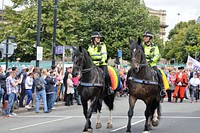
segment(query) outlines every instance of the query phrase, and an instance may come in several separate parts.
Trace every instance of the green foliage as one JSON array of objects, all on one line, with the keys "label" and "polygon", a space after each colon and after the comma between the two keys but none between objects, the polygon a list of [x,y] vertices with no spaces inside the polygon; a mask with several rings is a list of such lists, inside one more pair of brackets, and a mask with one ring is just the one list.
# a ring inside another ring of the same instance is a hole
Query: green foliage
[{"label": "green foliage", "polygon": [[[150,16],[144,4],[140,4],[140,0],[81,0],[64,0],[60,1],[58,0],[57,17],[57,24],[56,45],[79,45],[81,43],[86,49],[91,42],[91,35],[93,31],[100,31],[104,38],[104,43],[107,44],[109,57],[114,58],[117,54],[118,49],[123,49],[123,59],[130,60],[129,44],[128,40],[129,38],[136,39],[137,37],[142,35],[144,31],[152,31],[155,35],[159,33],[159,17]],[[0,34],[2,36],[2,40],[6,38],[7,35],[11,35],[16,36],[17,40],[18,47],[16,51],[16,56],[21,58],[23,61],[27,61],[34,60],[36,55],[36,50],[34,46],[36,42],[37,32],[37,0],[12,0],[14,4],[12,7],[6,7],[4,17],[7,23],[5,24],[1,24],[2,30]],[[53,28],[54,4],[54,0],[42,0],[41,45],[44,49],[44,59],[52,59],[52,54]],[[19,7],[24,7],[26,8],[20,11],[13,10]],[[159,44],[163,43],[158,39],[153,40]],[[83,43],[79,40],[83,38]]]},{"label": "green foliage", "polygon": [[173,58],[175,58],[177,62],[182,63],[186,63],[188,55],[193,56],[191,57],[195,58],[195,53],[200,51],[200,24],[195,22],[194,20],[191,20],[187,22],[181,22],[176,25],[170,32],[168,37],[169,41],[167,43],[166,41],[166,46],[164,48],[162,56],[167,59],[170,60]]}]

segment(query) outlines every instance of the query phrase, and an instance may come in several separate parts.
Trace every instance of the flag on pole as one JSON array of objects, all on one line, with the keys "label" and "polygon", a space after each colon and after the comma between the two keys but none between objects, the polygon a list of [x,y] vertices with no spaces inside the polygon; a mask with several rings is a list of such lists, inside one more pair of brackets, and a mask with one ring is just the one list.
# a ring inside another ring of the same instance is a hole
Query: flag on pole
[{"label": "flag on pole", "polygon": [[186,62],[186,67],[187,69],[191,69],[195,70],[200,71],[200,62],[199,62],[193,58],[189,56],[188,55],[187,64]]}]

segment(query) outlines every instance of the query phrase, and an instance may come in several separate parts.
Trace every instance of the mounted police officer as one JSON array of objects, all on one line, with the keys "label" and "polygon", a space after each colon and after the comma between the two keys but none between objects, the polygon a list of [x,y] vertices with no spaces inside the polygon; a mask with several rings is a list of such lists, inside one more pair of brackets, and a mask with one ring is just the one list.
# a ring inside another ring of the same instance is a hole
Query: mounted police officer
[{"label": "mounted police officer", "polygon": [[157,45],[155,44],[151,41],[153,37],[153,34],[150,32],[146,32],[143,34],[144,40],[144,48],[145,54],[147,61],[152,68],[157,72],[158,77],[158,81],[160,85],[161,91],[160,90],[160,95],[164,98],[166,96],[166,92],[164,88],[163,80],[162,79],[162,75],[160,71],[157,67],[156,65],[158,60],[159,60],[160,56],[159,50]]},{"label": "mounted police officer", "polygon": [[108,94],[113,94],[114,92],[110,85],[111,85],[110,77],[108,72],[107,63],[107,49],[105,44],[101,42],[102,36],[99,32],[95,31],[94,33],[93,31],[91,38],[92,44],[89,46],[88,51],[92,59],[94,64],[102,69],[104,73],[105,77],[105,86],[108,87]]}]

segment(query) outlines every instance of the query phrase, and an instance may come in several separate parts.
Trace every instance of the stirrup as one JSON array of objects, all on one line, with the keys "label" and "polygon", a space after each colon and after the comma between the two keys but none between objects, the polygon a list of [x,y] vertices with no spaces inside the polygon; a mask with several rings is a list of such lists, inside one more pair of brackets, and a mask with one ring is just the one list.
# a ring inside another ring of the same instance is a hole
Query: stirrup
[{"label": "stirrup", "polygon": [[166,92],[163,88],[160,92],[160,96],[163,98],[165,98],[166,94]]},{"label": "stirrup", "polygon": [[113,87],[108,87],[108,92],[107,90],[108,95],[114,94],[114,92],[112,88]]}]

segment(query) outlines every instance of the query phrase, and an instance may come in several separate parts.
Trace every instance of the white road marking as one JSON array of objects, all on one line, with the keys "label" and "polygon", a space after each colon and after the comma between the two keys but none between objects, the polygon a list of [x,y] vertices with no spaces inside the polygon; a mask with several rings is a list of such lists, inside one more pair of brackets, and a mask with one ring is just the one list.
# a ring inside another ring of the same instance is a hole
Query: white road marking
[{"label": "white road marking", "polygon": [[[110,132],[115,132],[119,130],[121,130],[127,127],[127,125],[113,130]],[[131,125],[135,125],[144,121],[146,120],[144,119],[137,121],[131,124]]]},{"label": "white road marking", "polygon": [[[47,116],[39,116],[33,115],[35,116],[14,116],[17,118],[61,118],[59,119],[53,120],[51,121],[43,122],[35,124],[24,126],[16,128],[10,129],[12,131],[18,130],[31,127],[42,125],[55,122],[64,120],[72,118],[84,118],[84,116],[67,116],[69,117],[63,116],[59,116],[55,115],[49,116],[51,115]],[[200,117],[195,117],[179,116],[161,116],[161,119],[200,119]],[[131,125],[135,125],[144,121],[145,121],[144,116],[133,116],[132,120],[133,119],[135,118],[138,119],[143,119],[138,121],[137,121],[131,124]],[[121,130],[127,127],[127,125],[125,126],[123,126],[113,130],[110,132],[115,132],[119,130]],[[123,119],[127,119],[127,116],[113,116],[113,118],[118,118],[119,120],[119,118]],[[108,118],[108,116],[101,116],[101,118]],[[95,116],[95,115],[91,117],[93,118],[97,117]]]},{"label": "white road marking", "polygon": [[[18,116],[20,115],[13,117],[14,118],[66,118],[66,116],[58,115],[49,115],[47,116],[43,115],[45,116],[41,115],[31,115],[33,116],[25,115]],[[184,116],[161,116],[161,119],[176,119],[174,118],[179,119],[200,119],[200,117],[196,117]],[[127,116],[111,116],[114,118],[122,119],[126,119],[129,117]],[[132,120],[133,119],[143,119],[146,117],[144,116],[133,116]],[[86,118],[82,115],[80,116],[68,116],[71,118]],[[108,118],[108,116],[101,116],[101,118]],[[92,118],[96,118],[96,115],[93,115]]]},{"label": "white road marking", "polygon": [[18,130],[22,129],[36,126],[50,123],[64,120],[71,118],[72,117],[67,117],[63,118],[50,121],[38,123],[36,124],[29,125],[16,128],[10,129],[12,131]]}]

